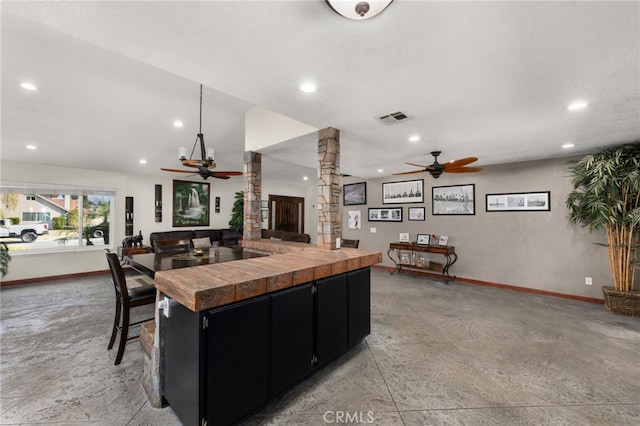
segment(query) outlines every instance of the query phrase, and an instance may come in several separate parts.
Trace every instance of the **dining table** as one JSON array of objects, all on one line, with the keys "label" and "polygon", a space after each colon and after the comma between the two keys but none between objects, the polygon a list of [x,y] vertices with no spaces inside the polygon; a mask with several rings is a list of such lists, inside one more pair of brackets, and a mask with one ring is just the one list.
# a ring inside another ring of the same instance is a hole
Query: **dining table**
[{"label": "dining table", "polygon": [[268,255],[246,250],[240,247],[215,247],[217,248],[204,249],[197,251],[191,250],[190,252],[158,254],[154,253],[147,253],[124,256],[124,261],[135,270],[149,277],[154,278],[156,272],[204,265],[266,256]]}]

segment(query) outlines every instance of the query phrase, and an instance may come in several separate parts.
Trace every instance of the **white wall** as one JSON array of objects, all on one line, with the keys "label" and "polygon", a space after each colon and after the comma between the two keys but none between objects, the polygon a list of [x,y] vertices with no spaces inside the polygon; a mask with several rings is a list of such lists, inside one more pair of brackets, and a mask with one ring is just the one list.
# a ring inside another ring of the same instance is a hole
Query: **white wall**
[{"label": "white wall", "polygon": [[[480,173],[468,174],[444,174],[437,180],[429,178],[427,174],[411,176],[425,181],[425,204],[382,205],[382,182],[403,181],[411,178],[390,178],[367,181],[367,205],[342,207],[342,238],[359,239],[361,249],[383,251],[383,265],[394,266],[387,254],[389,243],[398,241],[400,232],[408,232],[414,241],[418,232],[449,236],[449,245],[454,246],[459,259],[451,269],[452,274],[465,278],[595,298],[602,298],[601,285],[611,285],[607,249],[593,243],[605,241],[603,233],[592,234],[568,223],[568,212],[564,201],[570,189],[570,181],[566,174],[567,158],[488,167]],[[432,216],[431,211],[431,187],[475,183],[475,216]],[[528,192],[551,191],[551,212],[485,212],[485,193]],[[368,222],[367,208],[386,207],[403,207],[403,223]],[[362,210],[362,230],[347,230],[348,210]],[[425,206],[426,218],[424,222],[407,220],[408,206]],[[585,276],[593,277],[593,286],[585,286]],[[350,178],[342,183],[358,182],[363,180]],[[432,260],[443,261],[444,257],[435,255]],[[376,227],[377,233],[370,233],[370,227]]]},{"label": "white wall", "polygon": [[[142,231],[144,242],[148,244],[150,233],[179,229],[172,226],[172,195],[174,179],[185,179],[180,175],[176,176],[168,173],[166,177],[155,177],[121,174],[96,170],[68,168],[38,164],[9,162],[3,161],[1,165],[1,182],[31,182],[35,187],[39,184],[94,188],[99,189],[115,190],[116,195],[113,207],[114,221],[111,227],[110,244],[114,247],[118,246],[125,237],[124,215],[125,197],[131,195],[134,199],[134,234]],[[107,266],[103,248],[85,251],[31,254],[13,254],[8,275],[2,280],[7,281],[107,270]],[[215,179],[208,179],[210,186],[210,226],[201,228],[228,228],[235,192],[244,190],[244,180],[240,177],[227,180]],[[268,194],[272,194],[305,197],[305,232],[310,234],[315,242],[317,217],[313,208],[317,200],[317,190],[314,182],[297,185],[265,181],[263,185],[263,199],[267,199]],[[162,184],[163,214],[163,222],[155,223],[155,184]],[[215,212],[214,199],[220,197],[220,213]],[[310,192],[315,195],[311,198],[307,198]],[[188,227],[193,230],[199,227]]]}]

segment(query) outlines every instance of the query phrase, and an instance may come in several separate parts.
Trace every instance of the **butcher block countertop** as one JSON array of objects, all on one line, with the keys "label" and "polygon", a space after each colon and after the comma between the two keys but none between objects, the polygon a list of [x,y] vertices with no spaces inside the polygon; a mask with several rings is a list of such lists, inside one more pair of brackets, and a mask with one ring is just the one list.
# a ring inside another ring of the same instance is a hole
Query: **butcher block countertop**
[{"label": "butcher block countertop", "polygon": [[155,277],[155,287],[165,295],[175,300],[192,311],[197,312],[262,295],[279,290],[366,267],[382,262],[382,253],[346,248],[331,251],[319,249],[308,244],[305,249],[263,257],[238,260],[234,261],[156,272]]}]

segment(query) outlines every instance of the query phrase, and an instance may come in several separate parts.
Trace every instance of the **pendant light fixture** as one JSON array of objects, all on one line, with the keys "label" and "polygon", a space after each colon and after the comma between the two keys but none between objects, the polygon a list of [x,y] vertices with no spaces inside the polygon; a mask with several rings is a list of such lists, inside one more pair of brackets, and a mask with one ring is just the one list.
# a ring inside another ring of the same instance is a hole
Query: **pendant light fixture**
[{"label": "pendant light fixture", "polygon": [[325,3],[335,12],[346,18],[354,20],[363,20],[372,18],[382,12],[394,0],[372,0],[368,1],[336,0],[325,0]]}]

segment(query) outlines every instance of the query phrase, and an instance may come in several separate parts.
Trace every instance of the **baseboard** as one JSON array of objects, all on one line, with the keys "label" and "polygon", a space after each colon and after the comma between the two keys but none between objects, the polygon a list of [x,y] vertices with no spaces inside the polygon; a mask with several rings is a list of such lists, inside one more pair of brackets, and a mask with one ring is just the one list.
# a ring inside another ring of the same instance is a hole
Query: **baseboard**
[{"label": "baseboard", "polygon": [[[461,277],[456,276],[455,281],[449,282],[462,282],[466,283],[523,292],[528,293],[555,297],[597,304],[605,304],[603,299],[567,294],[537,289],[516,286],[507,284],[497,283]],[[402,273],[424,276],[442,280],[442,275],[424,271],[412,270],[403,270]],[[372,267],[383,269],[393,272],[397,268],[393,267],[380,265],[373,265]]]},{"label": "baseboard", "polygon": [[111,272],[107,269],[106,270],[94,271],[71,274],[67,274],[52,276],[41,277],[24,279],[7,281],[0,281],[0,287],[27,284],[39,282],[57,281],[58,280],[74,278],[78,278],[101,275],[108,274]]}]

